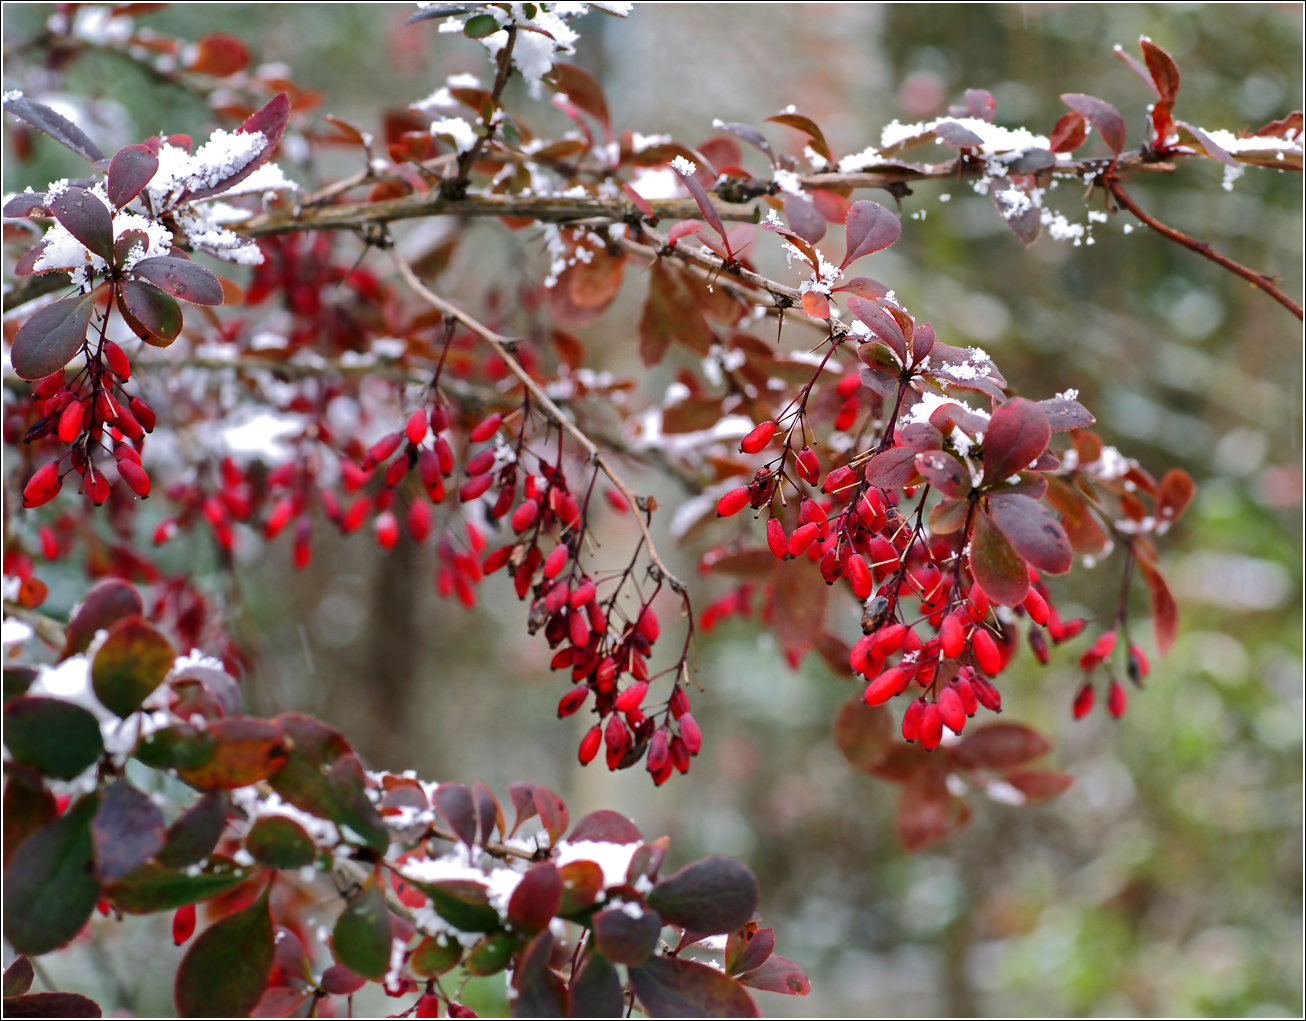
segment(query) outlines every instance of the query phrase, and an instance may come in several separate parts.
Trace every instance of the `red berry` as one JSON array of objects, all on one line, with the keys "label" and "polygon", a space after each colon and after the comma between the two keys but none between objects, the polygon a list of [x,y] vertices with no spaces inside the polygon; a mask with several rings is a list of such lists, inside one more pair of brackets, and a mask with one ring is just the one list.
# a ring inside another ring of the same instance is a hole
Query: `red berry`
[{"label": "red berry", "polygon": [[110,340],[106,340],[104,347],[105,356],[109,369],[123,382],[130,380],[131,370],[130,363],[120,346]]},{"label": "red berry", "polygon": [[690,711],[690,702],[688,696],[682,687],[677,686],[674,690],[669,700],[669,707],[672,717],[678,720],[686,713]]},{"label": "red berry", "polygon": [[1091,682],[1085,682],[1075,696],[1072,707],[1072,712],[1075,719],[1082,719],[1091,711],[1095,703],[1095,690]]},{"label": "red berry", "polygon": [[564,544],[558,544],[543,561],[543,573],[546,578],[554,578],[563,570],[570,556],[570,551],[568,546]]},{"label": "red berry", "polygon": [[60,550],[57,538],[53,530],[48,525],[42,525],[39,530],[39,535],[43,556],[48,560],[54,560],[58,558]]},{"label": "red berry", "polygon": [[644,681],[636,681],[619,694],[614,703],[616,710],[620,712],[627,713],[640,707],[648,688],[648,683]]},{"label": "red berry", "polygon": [[795,466],[798,473],[803,480],[814,485],[820,478],[820,464],[818,456],[810,447],[804,447],[796,456]]},{"label": "red berry", "polygon": [[965,633],[961,622],[955,614],[950,614],[944,618],[939,631],[940,646],[943,656],[947,659],[955,659],[961,654],[965,646]]},{"label": "red berry", "polygon": [[796,557],[804,553],[807,549],[818,537],[821,525],[813,522],[799,526],[790,536],[787,544],[786,551],[790,557]]},{"label": "red berry", "polygon": [[557,710],[558,718],[564,718],[573,714],[580,709],[586,700],[590,689],[585,685],[578,685],[564,695],[559,702]]},{"label": "red berry", "polygon": [[418,409],[412,413],[405,426],[405,435],[409,443],[415,446],[419,445],[426,437],[428,430],[428,420],[424,409]]},{"label": "red berry", "polygon": [[826,476],[821,488],[823,492],[830,494],[837,494],[857,485],[858,479],[858,474],[856,470],[847,466],[841,466],[831,470]]},{"label": "red berry", "polygon": [[840,397],[846,399],[852,396],[858,391],[861,385],[860,372],[852,372],[842,376],[836,387],[836,391]]},{"label": "red berry", "polygon": [[62,479],[59,473],[58,462],[49,462],[36,471],[26,485],[23,492],[23,506],[30,509],[43,505],[53,499],[61,489]]},{"label": "red berry", "polygon": [[1128,652],[1126,667],[1129,678],[1136,684],[1141,684],[1142,680],[1150,674],[1150,664],[1143,650],[1137,646],[1130,644]]},{"label": "red berry", "polygon": [[587,615],[582,613],[573,611],[568,615],[568,632],[572,644],[578,647],[583,647],[588,643],[591,631]]},{"label": "red berry", "polygon": [[175,945],[179,946],[188,941],[195,931],[196,925],[196,905],[189,904],[177,909],[174,915],[172,926],[172,933]]},{"label": "red berry", "polygon": [[943,723],[939,708],[936,704],[927,704],[922,711],[918,732],[918,738],[922,746],[928,750],[932,750],[938,746],[942,738]]},{"label": "red berry", "polygon": [[1046,626],[1049,620],[1049,611],[1047,603],[1038,591],[1031,587],[1026,596],[1023,604],[1032,621],[1037,625]]},{"label": "red berry", "polygon": [[874,589],[874,581],[871,571],[864,558],[859,552],[850,556],[847,566],[847,572],[852,590],[857,599],[863,601],[869,598]]},{"label": "red berry", "polygon": [[702,736],[699,726],[690,713],[685,713],[679,718],[680,738],[690,755],[697,755],[701,748]]},{"label": "red berry", "polygon": [[784,528],[779,519],[773,517],[767,520],[766,532],[768,545],[773,554],[781,560],[787,559],[787,538]]},{"label": "red berry", "polygon": [[367,468],[388,460],[395,452],[403,441],[404,436],[402,432],[396,432],[385,435],[368,449],[365,464]]},{"label": "red berry", "polygon": [[512,516],[511,523],[513,530],[518,533],[523,532],[534,523],[539,513],[539,507],[535,500],[527,499],[517,507]]},{"label": "red berry", "polygon": [[420,544],[424,542],[430,533],[432,522],[432,517],[429,505],[418,498],[410,502],[406,515],[406,525],[410,535],[416,543]]},{"label": "red berry", "polygon": [[466,474],[470,476],[482,474],[492,469],[496,460],[496,451],[492,448],[488,448],[470,458],[465,467]]},{"label": "red berry", "polygon": [[399,530],[398,523],[392,511],[387,510],[377,516],[374,522],[374,527],[378,544],[385,549],[392,549],[397,543],[399,536]]},{"label": "red berry", "polygon": [[647,639],[650,644],[656,642],[660,634],[660,624],[656,613],[651,606],[645,606],[637,622],[637,631]]},{"label": "red berry", "polygon": [[1113,718],[1120,719],[1124,714],[1127,708],[1127,694],[1125,688],[1113,677],[1109,686],[1106,704],[1108,711]]},{"label": "red berry", "polygon": [[986,674],[991,677],[996,675],[1001,671],[1002,659],[996,643],[987,629],[978,626],[972,631],[971,646],[976,665]]},{"label": "red berry", "polygon": [[471,477],[461,488],[459,493],[461,502],[469,502],[480,497],[489,489],[493,482],[493,476],[489,473]]},{"label": "red berry", "polygon": [[670,767],[670,740],[666,730],[658,730],[650,740],[647,756],[647,770],[656,776]]},{"label": "red berry", "polygon": [[452,449],[447,441],[443,436],[438,436],[435,442],[434,449],[438,462],[440,473],[446,477],[454,471],[455,461]]},{"label": "red berry", "polygon": [[578,609],[593,600],[597,591],[594,582],[586,580],[580,584],[570,596],[570,604],[574,609]]},{"label": "red berry", "polygon": [[879,674],[868,686],[863,695],[863,701],[869,706],[876,706],[884,704],[897,695],[904,689],[912,677],[900,667],[893,667]]},{"label": "red berry", "polygon": [[148,475],[141,466],[132,461],[125,459],[117,463],[118,471],[120,476],[137,495],[142,498],[148,498],[151,490],[151,483]]},{"label": "red berry", "polygon": [[1046,665],[1049,661],[1049,651],[1045,635],[1041,629],[1036,627],[1030,627],[1028,634],[1028,639],[1031,649],[1041,664]]},{"label": "red berry", "polygon": [[766,447],[774,437],[777,427],[775,421],[767,421],[758,425],[741,441],[739,449],[742,453],[751,454],[756,454]]},{"label": "red berry", "polygon": [[496,434],[503,420],[503,416],[499,413],[493,413],[475,426],[470,435],[472,441],[478,443],[488,440]]},{"label": "red berry", "polygon": [[924,700],[919,698],[912,701],[904,713],[901,725],[901,730],[904,740],[910,743],[918,739],[920,726],[924,710],[927,704]]},{"label": "red berry", "polygon": [[84,404],[74,400],[62,411],[57,428],[57,434],[60,441],[66,444],[70,444],[81,434],[84,418]]},{"label": "red berry", "polygon": [[141,398],[135,396],[128,398],[128,407],[135,420],[143,429],[147,433],[153,432],[156,422],[156,415],[151,406]]},{"label": "red berry", "polygon": [[578,759],[582,766],[588,765],[593,760],[597,753],[603,736],[603,730],[599,724],[594,724],[586,733],[580,743],[578,751]]},{"label": "red berry", "polygon": [[731,490],[724,494],[717,503],[716,512],[718,517],[730,517],[742,510],[750,501],[750,495],[748,487],[741,487]]},{"label": "red berry", "polygon": [[946,727],[955,734],[961,734],[966,721],[966,713],[962,702],[958,694],[951,686],[939,692],[937,703],[941,719]]}]

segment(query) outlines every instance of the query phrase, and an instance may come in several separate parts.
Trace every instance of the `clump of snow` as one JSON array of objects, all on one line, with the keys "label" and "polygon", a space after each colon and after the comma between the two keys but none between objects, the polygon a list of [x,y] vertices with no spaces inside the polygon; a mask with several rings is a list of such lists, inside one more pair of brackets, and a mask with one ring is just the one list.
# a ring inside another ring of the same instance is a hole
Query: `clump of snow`
[{"label": "clump of snow", "polygon": [[574,861],[592,861],[603,871],[605,888],[625,884],[631,859],[641,843],[619,844],[595,841],[582,841],[574,842],[564,841],[558,845],[555,864],[559,867]]},{"label": "clump of snow", "polygon": [[469,123],[460,117],[444,117],[433,122],[430,128],[431,135],[446,135],[453,139],[455,146],[460,154],[471,150],[474,146],[478,137]]},{"label": "clump of snow", "polygon": [[671,162],[672,168],[686,177],[692,177],[697,171],[697,167],[695,163],[681,155],[677,155]]}]

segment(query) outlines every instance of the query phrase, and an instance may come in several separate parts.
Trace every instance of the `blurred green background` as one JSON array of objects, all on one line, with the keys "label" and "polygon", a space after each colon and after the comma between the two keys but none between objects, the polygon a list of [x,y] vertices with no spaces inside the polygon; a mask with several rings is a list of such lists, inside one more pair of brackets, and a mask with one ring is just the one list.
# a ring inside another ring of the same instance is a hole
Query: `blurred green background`
[{"label": "blurred green background", "polygon": [[[892,827],[896,788],[848,770],[830,739],[831,720],[851,689],[812,656],[794,673],[753,623],[730,621],[701,643],[697,712],[707,739],[693,771],[655,792],[641,769],[618,775],[574,765],[585,717],[553,720],[560,685],[503,580],[491,579],[475,612],[434,596],[434,551],[404,545],[384,556],[366,539],[319,541],[310,570],[295,574],[281,545],[268,555],[246,534],[237,571],[246,609],[234,626],[258,657],[248,687],[253,708],[310,710],[343,727],[372,764],[494,786],[527,777],[562,793],[574,818],[596,807],[621,807],[650,835],[669,833],[676,865],[710,852],[742,856],[760,877],[764,923],[776,926],[780,952],[808,968],[814,992],[806,1000],[760,995],[768,1015],[1302,1015],[1302,333],[1287,311],[1216,266],[1113,217],[1080,249],[1044,238],[1026,253],[983,195],[931,182],[903,201],[905,235],[872,269],[949,342],[983,345],[1019,391],[1038,398],[1075,386],[1106,437],[1154,473],[1181,464],[1201,485],[1189,517],[1163,541],[1164,563],[1182,609],[1182,636],[1118,724],[1099,711],[1079,724],[1069,719],[1080,643],[1058,651],[1047,669],[1022,654],[1003,688],[1009,712],[1055,737],[1052,764],[1078,777],[1069,794],[1045,807],[1009,808],[971,792],[974,821],[959,837],[914,856],[901,852]],[[666,131],[693,145],[710,135],[712,117],[756,123],[792,102],[820,123],[838,156],[875,144],[886,122],[937,116],[969,86],[993,92],[1000,123],[1047,132],[1063,111],[1060,92],[1089,92],[1117,104],[1137,142],[1150,94],[1110,50],[1146,34],[1174,55],[1184,77],[1176,114],[1205,128],[1251,129],[1303,106],[1301,5],[1099,5],[639,4],[629,20],[587,15],[575,60],[604,81],[617,130]],[[298,85],[325,93],[321,109],[379,131],[379,112],[425,97],[451,72],[485,73],[483,49],[426,25],[400,30],[409,5],[184,5],[142,22],[189,39],[214,29],[242,35],[260,62],[285,62]],[[1302,294],[1302,176],[1251,169],[1226,193],[1218,164],[1193,159],[1170,178],[1152,174],[1129,190],[1152,213]],[[88,55],[57,76],[22,61],[13,48],[35,33],[51,5],[5,5],[6,85],[90,99],[88,130],[106,150],[162,129],[204,135],[213,125],[198,99],[150,80],[113,57]],[[159,923],[132,920],[130,945],[105,924],[90,943],[48,964],[62,982],[142,1015],[171,1010],[168,980],[178,956]],[[440,284],[474,309],[496,267],[522,258],[522,242],[485,223]],[[633,329],[645,285],[630,272],[620,300],[584,336],[596,367],[636,374]],[[1056,591],[1065,615],[1102,613],[1117,590],[1119,557],[1074,575]],[[59,147],[40,139],[32,161],[18,164],[6,147],[5,191],[43,183],[71,169]],[[540,131],[563,130],[562,115],[513,86],[512,109]],[[164,551],[164,563],[176,568],[216,563],[201,538]],[[652,472],[637,481],[668,508],[685,494]],[[1074,222],[1086,221],[1079,191],[1064,186],[1052,200]],[[51,578],[54,610],[75,598],[73,575]],[[630,522],[603,522],[609,550],[626,548]],[[658,399],[676,358],[644,377],[645,394]],[[694,595],[699,608],[724,589],[724,580],[703,579]],[[676,551],[677,569],[690,576],[702,541]],[[769,124],[772,142],[796,152],[794,133]],[[503,1009],[500,991],[484,988],[476,1006]],[[758,259],[778,276],[784,264],[773,252]],[[354,169],[334,153],[321,169]],[[855,633],[851,604],[840,629]]]}]

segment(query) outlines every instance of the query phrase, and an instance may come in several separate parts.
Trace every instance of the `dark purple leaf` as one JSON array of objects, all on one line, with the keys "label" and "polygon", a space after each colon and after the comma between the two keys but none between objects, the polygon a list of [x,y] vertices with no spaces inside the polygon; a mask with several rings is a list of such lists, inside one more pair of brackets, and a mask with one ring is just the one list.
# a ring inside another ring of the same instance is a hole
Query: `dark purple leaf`
[{"label": "dark purple leaf", "polygon": [[901,223],[895,215],[879,204],[868,200],[860,200],[852,204],[845,223],[847,244],[846,254],[840,265],[841,270],[857,259],[882,250],[893,244],[901,234]]},{"label": "dark purple leaf", "polygon": [[846,301],[847,309],[869,328],[873,336],[885,343],[898,357],[900,364],[907,364],[907,339],[897,320],[877,304],[856,296],[850,296]]},{"label": "dark purple leaf", "polygon": [[212,853],[220,840],[226,824],[226,801],[219,792],[211,792],[204,795],[172,823],[167,830],[164,847],[156,857],[160,864],[173,868],[181,868],[200,862]]},{"label": "dark purple leaf", "polygon": [[1040,571],[1052,574],[1064,574],[1071,568],[1073,558],[1071,545],[1063,526],[1044,505],[1031,497],[1015,493],[995,493],[988,499],[988,509],[995,523],[1022,557]]},{"label": "dark purple leaf", "polygon": [[20,955],[3,971],[3,996],[7,998],[23,995],[30,989],[35,975],[34,969],[29,959]]},{"label": "dark purple leaf", "polygon": [[811,138],[810,148],[828,161],[832,160],[831,152],[820,128],[809,118],[803,115],[795,113],[782,113],[765,119],[769,122],[777,122],[804,132]]},{"label": "dark purple leaf", "polygon": [[1024,398],[1017,397],[994,410],[984,434],[984,484],[993,485],[1025,469],[1040,456],[1047,446],[1051,432],[1046,416],[1036,404]]},{"label": "dark purple leaf", "polygon": [[663,837],[654,842],[642,844],[632,856],[627,869],[626,880],[629,885],[636,886],[641,878],[656,880],[669,844],[669,838]]},{"label": "dark purple leaf", "polygon": [[791,229],[809,243],[814,244],[820,241],[826,233],[826,220],[807,196],[788,194],[784,198],[785,214]]},{"label": "dark purple leaf", "polygon": [[972,485],[969,471],[954,457],[940,449],[915,454],[914,465],[920,475],[936,489],[948,497],[964,497],[970,492]]},{"label": "dark purple leaf", "polygon": [[1127,132],[1125,121],[1112,105],[1098,98],[1086,94],[1068,93],[1061,96],[1062,100],[1097,129],[1113,152],[1118,156],[1125,147]]},{"label": "dark purple leaf", "polygon": [[1203,129],[1185,122],[1176,120],[1175,124],[1189,132],[1198,141],[1209,157],[1230,166],[1239,166],[1238,162],[1222,147],[1211,138]]},{"label": "dark purple leaf", "polygon": [[3,107],[6,111],[30,124],[90,161],[97,161],[105,158],[101,149],[79,128],[49,107],[20,95],[4,98]]},{"label": "dark purple leaf", "polygon": [[122,232],[115,238],[114,247],[115,263],[120,266],[126,262],[138,245],[143,253],[149,248],[149,238],[146,232],[136,229],[129,229]]},{"label": "dark purple leaf", "polygon": [[513,781],[508,784],[509,796],[516,814],[513,827],[509,835],[515,834],[522,823],[537,814],[533,797],[534,785],[523,781]]},{"label": "dark purple leaf", "polygon": [[115,207],[120,209],[136,197],[153,178],[158,168],[158,156],[141,143],[123,147],[115,154],[109,167],[107,183],[107,194],[110,201]]},{"label": "dark purple leaf", "polygon": [[942,444],[942,438],[938,429],[928,422],[911,422],[897,428],[895,438],[898,445],[919,453],[940,449]]},{"label": "dark purple leaf", "polygon": [[3,713],[5,745],[14,759],[32,766],[48,777],[69,781],[83,772],[99,758],[104,749],[99,725],[94,716],[83,707],[61,699],[38,696],[20,696],[5,703]]},{"label": "dark purple leaf", "polygon": [[774,929],[758,929],[754,922],[729,935],[725,952],[725,969],[728,974],[735,975],[758,968],[773,953],[775,944]]},{"label": "dark purple leaf", "polygon": [[338,919],[332,933],[332,950],[338,961],[356,974],[375,981],[382,980],[389,968],[392,939],[390,914],[386,906],[383,883],[375,876],[368,880],[359,894],[350,900]]},{"label": "dark purple leaf", "polygon": [[529,932],[536,932],[546,929],[560,907],[563,888],[563,881],[556,866],[551,862],[545,861],[532,866],[518,883],[511,896],[507,910],[507,919],[514,929]]},{"label": "dark purple leaf", "polygon": [[332,995],[349,996],[363,988],[368,980],[341,964],[333,964],[324,971],[320,984],[321,988],[326,992]]},{"label": "dark purple leaf", "polygon": [[1152,82],[1159,98],[1165,103],[1171,105],[1175,102],[1180,85],[1180,75],[1172,56],[1145,36],[1139,41]]},{"label": "dark purple leaf", "polygon": [[546,930],[537,935],[522,952],[512,979],[518,993],[512,1005],[512,1016],[519,1018],[559,1018],[566,1014],[568,996],[567,989],[560,976],[549,967],[549,961],[554,948],[554,936]]},{"label": "dark purple leaf", "polygon": [[1043,411],[1052,432],[1060,432],[1092,426],[1096,421],[1094,416],[1078,401],[1067,397],[1056,397],[1037,402],[1037,406]]},{"label": "dark purple leaf", "polygon": [[972,574],[993,601],[1004,606],[1017,606],[1026,598],[1029,586],[1028,570],[1025,562],[987,513],[980,509],[974,515],[974,526],[971,538],[970,563]]},{"label": "dark purple leaf", "polygon": [[[262,133],[266,140],[263,147],[248,163],[232,174],[208,186],[186,193],[185,200],[193,200],[219,194],[235,186],[246,178],[271,157],[285,130],[290,112],[289,96],[285,93],[281,93],[252,115],[237,129],[235,133]],[[200,302],[215,305],[221,302]]]},{"label": "dark purple leaf", "polygon": [[550,846],[556,846],[566,832],[569,821],[569,814],[563,799],[552,791],[541,786],[536,786],[532,793],[537,811],[550,839]]},{"label": "dark purple leaf", "polygon": [[450,827],[458,839],[469,847],[475,844],[478,829],[476,807],[471,792],[465,785],[458,783],[444,783],[439,786],[432,797],[437,811]]},{"label": "dark purple leaf", "polygon": [[918,365],[930,355],[936,341],[936,335],[932,326],[927,323],[915,328],[912,335],[912,365]]},{"label": "dark purple leaf", "polygon": [[18,1018],[98,1018],[103,1016],[101,1007],[92,1000],[80,994],[68,992],[37,992],[14,997],[6,997],[4,1001],[4,1016]]},{"label": "dark purple leaf", "polygon": [[875,454],[866,465],[865,478],[868,484],[887,489],[894,489],[913,484],[919,476],[914,460],[916,452],[906,447],[893,447]]},{"label": "dark purple leaf", "polygon": [[217,278],[206,269],[190,261],[170,256],[144,259],[133,267],[133,272],[178,298],[197,304],[214,306],[223,304],[222,288]]},{"label": "dark purple leaf", "polygon": [[1034,174],[1042,170],[1050,169],[1056,165],[1056,157],[1054,153],[1046,149],[1031,147],[1022,151],[1016,159],[1004,164],[1009,174]]},{"label": "dark purple leaf", "polygon": [[777,158],[767,139],[759,130],[749,125],[740,123],[715,121],[713,126],[716,130],[725,131],[751,144],[767,155],[773,165],[777,164]]},{"label": "dark purple leaf", "polygon": [[32,216],[46,216],[50,215],[46,200],[45,193],[27,191],[14,196],[3,206],[3,216],[7,218],[22,218]]},{"label": "dark purple leaf", "polygon": [[112,214],[106,205],[96,196],[82,188],[70,187],[50,203],[50,212],[68,232],[94,254],[108,262],[113,259],[113,233]]},{"label": "dark purple leaf", "polygon": [[979,147],[983,145],[983,139],[974,132],[955,122],[943,121],[935,125],[934,131],[938,138],[942,139],[945,143],[956,148]]},{"label": "dark purple leaf", "polygon": [[726,233],[722,220],[711,199],[703,188],[693,176],[684,174],[674,166],[672,168],[680,178],[686,188],[694,199],[708,224],[713,228],[722,239],[726,239]]},{"label": "dark purple leaf", "polygon": [[594,916],[591,922],[596,947],[609,960],[618,964],[637,965],[647,960],[656,949],[663,924],[657,912],[646,909],[637,904],[625,904],[605,909]]},{"label": "dark purple leaf", "polygon": [[272,968],[275,946],[273,925],[269,909],[270,884],[254,904],[213,924],[190,946],[177,971],[173,996],[182,1017],[240,1017],[248,1015],[260,999]]},{"label": "dark purple leaf", "polygon": [[643,835],[637,826],[627,818],[619,813],[604,809],[590,813],[578,821],[568,837],[570,844],[583,841],[620,844],[638,843],[643,841]]},{"label": "dark purple leaf", "polygon": [[66,640],[61,660],[86,650],[98,630],[107,629],[122,618],[143,614],[143,605],[140,595],[134,586],[122,580],[110,578],[99,582],[91,588],[75,609],[65,634]]},{"label": "dark purple leaf", "polygon": [[996,115],[996,102],[994,98],[987,90],[979,89],[967,89],[964,94],[967,106],[971,116],[989,123],[993,123]]},{"label": "dark purple leaf", "polygon": [[591,952],[584,960],[570,986],[570,1016],[580,1018],[608,1018],[620,1016],[623,1012],[624,1000],[621,981],[614,966],[599,953]]},{"label": "dark purple leaf", "polygon": [[112,882],[128,874],[151,858],[165,845],[165,823],[162,813],[149,796],[121,777],[102,792],[100,805],[91,827],[95,849],[97,873],[102,882]]},{"label": "dark purple leaf", "polygon": [[674,875],[661,881],[648,896],[648,902],[667,922],[708,935],[729,932],[741,927],[751,919],[758,902],[758,884],[751,871],[739,861],[722,856],[712,856],[686,866]]},{"label": "dark purple leaf", "polygon": [[179,334],[183,325],[183,315],[179,304],[173,297],[153,285],[142,280],[122,279],[118,286],[118,306],[131,328],[154,346],[168,346]]},{"label": "dark purple leaf", "polygon": [[990,194],[999,213],[1015,235],[1027,248],[1036,241],[1041,230],[1041,213],[1030,197],[1027,188],[1017,184],[1008,177],[990,178]]},{"label": "dark purple leaf", "polygon": [[86,295],[62,299],[40,309],[31,316],[14,337],[11,360],[15,372],[20,378],[31,381],[38,380],[63,368],[82,348],[94,306],[94,295]]},{"label": "dark purple leaf", "polygon": [[656,956],[629,970],[629,978],[636,994],[648,1014],[654,1017],[706,1018],[752,1018],[761,1016],[756,1004],[743,986],[720,971],[701,963],[685,959]]},{"label": "dark purple leaf", "polygon": [[80,800],[57,819],[32,835],[19,846],[4,873],[3,908],[3,933],[15,952],[30,956],[42,955],[66,944],[78,934],[94,909],[100,892],[93,872],[94,854],[90,825],[98,806],[98,796],[93,793]]},{"label": "dark purple leaf", "polygon": [[478,781],[473,784],[473,797],[476,804],[479,826],[480,842],[483,846],[488,843],[496,825],[502,837],[505,833],[505,826],[500,805],[491,790],[484,784]]},{"label": "dark purple leaf", "polygon": [[807,995],[810,991],[810,982],[804,970],[792,962],[778,955],[771,955],[759,967],[738,976],[738,980],[743,984],[763,991],[791,995]]}]

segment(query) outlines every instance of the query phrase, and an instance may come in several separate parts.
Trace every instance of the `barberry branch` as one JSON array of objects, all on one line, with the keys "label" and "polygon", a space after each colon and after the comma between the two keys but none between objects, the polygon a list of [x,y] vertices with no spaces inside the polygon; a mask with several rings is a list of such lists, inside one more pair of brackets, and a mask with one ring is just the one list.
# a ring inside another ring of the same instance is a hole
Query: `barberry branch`
[{"label": "barberry branch", "polygon": [[1127,209],[1139,220],[1164,237],[1193,251],[1248,281],[1265,292],[1285,307],[1299,320],[1303,320],[1303,309],[1273,283],[1273,278],[1250,269],[1216,251],[1207,243],[1198,241],[1162,223],[1143,210],[1125,191],[1113,173],[1102,176],[1101,181],[1119,203]]}]

